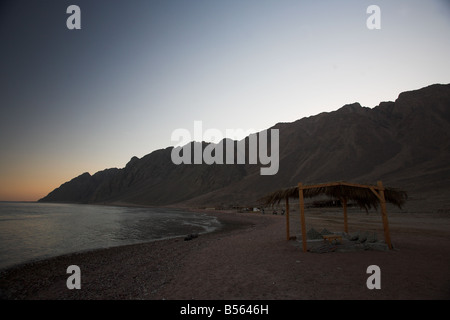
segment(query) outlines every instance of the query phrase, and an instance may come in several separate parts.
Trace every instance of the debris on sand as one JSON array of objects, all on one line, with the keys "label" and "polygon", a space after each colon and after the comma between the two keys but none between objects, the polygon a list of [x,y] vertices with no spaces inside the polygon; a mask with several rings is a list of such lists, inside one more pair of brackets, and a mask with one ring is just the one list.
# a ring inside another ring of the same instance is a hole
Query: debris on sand
[{"label": "debris on sand", "polygon": [[194,239],[198,237],[198,235],[196,232],[195,234],[191,234],[187,235],[184,239],[184,241],[189,241]]}]

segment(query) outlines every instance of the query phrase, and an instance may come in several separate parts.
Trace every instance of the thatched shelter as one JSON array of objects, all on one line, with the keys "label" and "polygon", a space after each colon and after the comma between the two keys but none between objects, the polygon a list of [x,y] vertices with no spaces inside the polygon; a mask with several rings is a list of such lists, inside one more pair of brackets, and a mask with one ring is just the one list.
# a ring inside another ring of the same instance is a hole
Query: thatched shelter
[{"label": "thatched shelter", "polygon": [[382,218],[386,243],[392,250],[392,245],[390,239],[388,222],[386,208],[386,202],[392,203],[400,208],[406,202],[407,196],[406,192],[398,189],[384,187],[380,180],[376,185],[366,185],[344,182],[336,182],[313,185],[304,185],[300,183],[295,187],[288,188],[276,191],[263,198],[264,205],[273,205],[278,204],[284,199],[286,203],[287,239],[289,239],[289,198],[299,198],[301,218],[303,243],[303,251],[307,252],[306,241],[306,231],[304,213],[304,198],[310,198],[322,195],[341,200],[344,212],[344,231],[348,234],[347,211],[347,205],[348,201],[353,201],[366,210],[381,207]]}]

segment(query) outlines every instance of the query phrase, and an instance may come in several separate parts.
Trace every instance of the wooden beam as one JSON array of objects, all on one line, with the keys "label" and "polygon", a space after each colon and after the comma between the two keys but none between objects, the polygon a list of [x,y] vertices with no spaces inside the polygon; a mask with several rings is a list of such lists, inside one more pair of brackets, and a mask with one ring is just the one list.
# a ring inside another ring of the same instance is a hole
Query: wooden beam
[{"label": "wooden beam", "polygon": [[300,183],[298,183],[299,196],[300,216],[301,220],[301,224],[302,240],[303,252],[307,252],[307,245],[306,230],[305,221],[304,208],[304,204],[303,189],[301,181]]},{"label": "wooden beam", "polygon": [[302,189],[306,189],[317,188],[335,186],[347,186],[363,188],[373,188],[378,189],[378,186],[374,186],[359,184],[355,183],[343,182],[330,182],[332,183],[327,183],[311,185],[306,185],[302,186]]},{"label": "wooden beam", "polygon": [[345,197],[341,199],[343,207],[344,219],[344,232],[347,233],[348,233],[348,226],[347,209],[347,197],[346,199]]},{"label": "wooden beam", "polygon": [[[378,190],[377,192],[374,187],[370,186],[372,187],[369,187],[369,188],[379,200],[381,203],[382,199],[379,193],[378,194]],[[383,190],[384,192],[384,189]]]},{"label": "wooden beam", "polygon": [[289,216],[289,197],[287,197],[285,198],[286,204],[286,235],[288,242],[290,239],[290,233]]},{"label": "wooden beam", "polygon": [[343,182],[339,184],[341,185],[355,187],[363,188],[367,188],[372,187],[377,188],[377,186],[373,186],[360,184],[355,183]]},{"label": "wooden beam", "polygon": [[378,181],[377,184],[380,191],[379,192],[381,211],[383,226],[384,229],[385,241],[390,249],[393,249],[390,237],[389,226],[386,207],[386,203],[384,193],[384,188],[382,182],[383,181]]},{"label": "wooden beam", "polygon": [[341,184],[340,182],[333,182],[331,183],[327,183],[311,185],[302,185],[302,189],[321,188],[319,187],[322,187],[337,186]]}]

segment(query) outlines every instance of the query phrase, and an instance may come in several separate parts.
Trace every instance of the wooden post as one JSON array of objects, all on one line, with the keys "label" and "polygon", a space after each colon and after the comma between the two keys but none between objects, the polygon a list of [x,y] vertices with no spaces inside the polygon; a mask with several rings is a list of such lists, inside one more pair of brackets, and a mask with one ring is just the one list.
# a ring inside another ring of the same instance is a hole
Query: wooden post
[{"label": "wooden post", "polygon": [[304,209],[304,205],[303,188],[302,183],[298,183],[299,198],[299,202],[301,218],[301,226],[302,238],[303,252],[307,252],[307,246],[306,229],[305,222]]},{"label": "wooden post", "polygon": [[285,199],[286,203],[286,235],[288,242],[290,239],[290,233],[289,216],[289,198],[287,195]]},{"label": "wooden post", "polygon": [[343,207],[344,219],[344,232],[347,233],[348,233],[348,226],[347,209],[347,197],[346,199],[345,197],[341,199]]},{"label": "wooden post", "polygon": [[379,197],[381,209],[381,212],[383,224],[385,239],[385,241],[390,249],[392,249],[392,246],[390,237],[389,226],[386,208],[386,204],[383,185],[381,181],[377,182],[378,187]]}]

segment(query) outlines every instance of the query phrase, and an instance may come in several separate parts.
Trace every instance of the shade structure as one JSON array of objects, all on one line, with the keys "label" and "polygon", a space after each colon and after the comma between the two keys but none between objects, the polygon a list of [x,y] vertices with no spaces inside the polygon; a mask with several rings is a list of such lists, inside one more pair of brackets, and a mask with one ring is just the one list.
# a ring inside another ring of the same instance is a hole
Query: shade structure
[{"label": "shade structure", "polygon": [[[310,198],[322,195],[326,195],[332,198],[340,199],[342,203],[344,211],[344,230],[348,233],[347,214],[347,204],[349,200],[354,202],[366,210],[373,208],[377,209],[380,205],[386,243],[392,249],[390,238],[388,221],[386,207],[386,201],[400,208],[403,206],[407,199],[407,192],[394,188],[384,187],[381,181],[378,181],[377,185],[366,185],[347,182],[337,182],[309,185],[304,185],[300,182],[297,186],[283,189],[273,192],[262,199],[265,205],[273,205],[278,204],[284,199],[288,208],[289,198],[299,198],[303,243],[303,251],[307,251],[306,242],[306,232],[304,212],[304,198]],[[289,219],[289,212],[287,212],[286,218]],[[287,233],[289,232],[288,227],[288,220],[287,223]],[[287,237],[289,240],[289,233]]]}]

